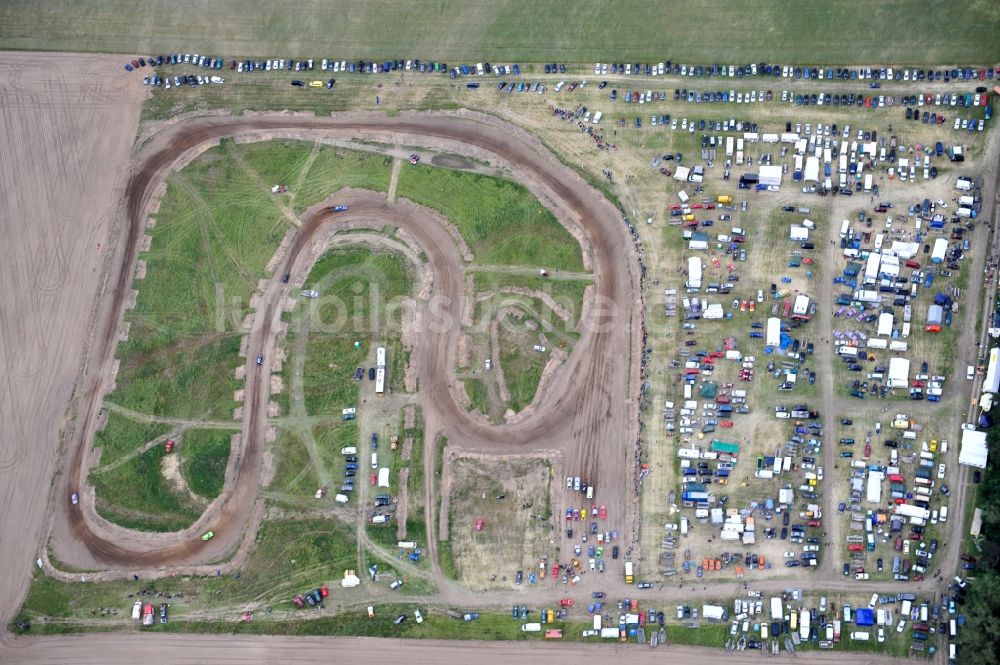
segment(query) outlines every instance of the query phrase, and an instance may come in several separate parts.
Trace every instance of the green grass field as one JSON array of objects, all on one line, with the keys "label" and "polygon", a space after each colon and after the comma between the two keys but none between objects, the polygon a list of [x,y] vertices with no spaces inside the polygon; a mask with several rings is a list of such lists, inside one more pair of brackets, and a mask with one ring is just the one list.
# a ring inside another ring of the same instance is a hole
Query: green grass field
[{"label": "green grass field", "polygon": [[[65,583],[39,573],[35,577],[18,617],[33,621],[32,633],[91,632],[110,629],[129,629],[132,625],[127,619],[137,591],[144,588],[184,595],[182,599],[153,599],[149,602],[169,602],[172,621],[167,626],[182,625],[186,615],[207,613],[236,618],[248,602],[260,607],[291,609],[293,595],[326,583],[330,586],[332,602],[336,604],[344,601],[339,583],[345,569],[355,567],[356,547],[352,530],[321,519],[265,520],[249,559],[241,569],[239,580],[233,575],[217,577],[171,577],[156,581],[120,581],[93,583]],[[118,608],[118,617],[92,614],[91,610],[104,607]],[[155,630],[164,629],[157,622]],[[230,629],[237,625],[226,622]]]},{"label": "green grass field", "polygon": [[526,337],[537,337],[537,333],[529,330],[522,324],[508,317],[500,328],[499,338],[500,346],[500,363],[510,395],[509,407],[518,413],[533,400],[548,356],[531,350],[534,339],[526,339]]},{"label": "green grass field", "polygon": [[[398,256],[384,253],[375,253],[362,249],[332,250],[318,260],[305,283],[305,288],[319,290],[320,297],[303,303],[294,313],[290,328],[296,334],[308,334],[303,379],[305,406],[309,414],[328,414],[348,406],[355,406],[358,398],[359,384],[351,380],[355,367],[366,365],[371,343],[397,342],[400,332],[398,302],[411,291],[408,268]],[[361,348],[354,348],[354,341],[363,341]],[[295,348],[290,336],[289,348]]]},{"label": "green grass field", "polygon": [[312,466],[308,451],[298,436],[290,431],[281,429],[277,439],[272,447],[272,451],[276,458],[276,468],[268,490],[306,497],[312,496],[319,484],[316,469]]},{"label": "green grass field", "polygon": [[196,494],[207,499],[213,499],[219,496],[224,485],[226,469],[230,453],[231,432],[224,430],[189,430],[184,433],[179,449],[182,474],[189,488]]},{"label": "green grass field", "polygon": [[289,192],[278,195],[277,200],[286,202],[297,214],[346,186],[386,192],[389,185],[392,160],[381,155],[337,148],[305,141],[285,140],[244,144],[239,146],[241,161],[268,185],[283,184],[289,187]]},{"label": "green grass field", "polygon": [[106,465],[117,460],[148,442],[168,432],[170,428],[166,425],[153,423],[138,422],[113,411],[109,411],[105,427],[95,435],[94,447],[101,447],[101,464]]},{"label": "green grass field", "polygon": [[904,0],[888,0],[882,3],[750,0],[738,4],[712,0],[695,5],[673,1],[657,5],[632,0],[611,4],[588,0],[558,10],[522,0],[469,5],[447,0],[415,9],[404,4],[351,4],[304,0],[297,3],[220,0],[208,6],[192,0],[167,3],[114,0],[82,6],[67,0],[18,1],[6,2],[0,9],[0,47],[8,49],[132,52],[148,53],[190,48],[226,54],[356,58],[419,57],[424,59],[565,62],[615,59],[665,59],[713,62],[724,52],[731,63],[764,59],[807,62],[876,62],[920,63],[1000,60],[1000,4],[967,0],[948,2],[933,0],[916,6]]},{"label": "green grass field", "polygon": [[120,366],[116,390],[108,398],[114,402],[143,413],[191,418],[229,418],[235,405],[231,395],[238,386],[232,372],[239,363],[239,328],[248,310],[249,297],[289,224],[268,190],[254,183],[233,153],[242,149],[226,140],[171,177],[153,229],[151,249],[140,256],[146,263],[146,278],[134,282],[139,294],[135,309],[125,314],[130,326],[130,338],[119,347]]},{"label": "green grass field", "polygon": [[400,173],[397,195],[437,210],[456,226],[480,264],[524,265],[576,271],[583,270],[580,246],[549,211],[545,208],[520,184],[484,175],[423,166],[405,169]]},{"label": "green grass field", "polygon": [[474,378],[464,379],[466,392],[470,400],[470,408],[475,411],[485,414],[489,414],[489,407],[487,391],[486,387],[482,379]]},{"label": "green grass field", "polygon": [[91,471],[90,478],[96,492],[96,510],[102,517],[122,526],[147,531],[172,531],[188,527],[200,514],[202,509],[187,496],[172,488],[162,471],[163,459],[167,454],[163,446],[158,445],[111,468],[99,468]]}]

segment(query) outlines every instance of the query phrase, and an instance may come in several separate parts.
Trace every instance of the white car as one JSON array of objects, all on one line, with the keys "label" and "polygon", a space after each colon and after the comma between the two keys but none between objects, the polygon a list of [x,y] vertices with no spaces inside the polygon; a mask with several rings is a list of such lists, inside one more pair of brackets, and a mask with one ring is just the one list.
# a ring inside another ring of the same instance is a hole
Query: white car
[{"label": "white car", "polygon": [[817,552],[820,550],[820,546],[815,544],[808,544],[803,547],[803,552]]},{"label": "white car", "polygon": [[568,490],[572,490],[573,488],[573,477],[567,477],[566,482],[566,489]]},{"label": "white car", "polygon": [[878,643],[884,643],[885,641],[885,632],[883,627],[879,627],[877,633],[877,639]]},{"label": "white car", "polygon": [[797,557],[796,553],[795,552],[785,551],[784,554],[784,558],[789,559],[793,559]]},{"label": "white car", "polygon": [[937,477],[944,480],[946,471],[946,464],[941,462],[938,466],[938,472]]},{"label": "white car", "polygon": [[904,630],[905,626],[905,620],[901,618],[898,623],[896,627],[896,632],[901,634]]},{"label": "white car", "polygon": [[968,365],[970,366],[967,366],[966,376],[967,380],[973,380],[975,376],[975,370],[974,366]]},{"label": "white car", "polygon": [[762,303],[764,299],[763,293],[763,289],[758,289],[756,299],[758,303]]},{"label": "white car", "polygon": [[415,609],[414,611],[414,615],[415,621],[419,624],[423,622],[423,617],[419,609]]}]

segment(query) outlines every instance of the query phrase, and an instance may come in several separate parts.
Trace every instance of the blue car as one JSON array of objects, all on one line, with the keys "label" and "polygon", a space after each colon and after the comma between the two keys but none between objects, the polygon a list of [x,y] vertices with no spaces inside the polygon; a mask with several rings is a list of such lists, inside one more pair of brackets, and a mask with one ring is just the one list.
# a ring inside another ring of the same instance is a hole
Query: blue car
[{"label": "blue car", "polygon": [[349,206],[343,205],[339,205],[334,207],[334,212],[340,212],[347,211],[349,210]]}]

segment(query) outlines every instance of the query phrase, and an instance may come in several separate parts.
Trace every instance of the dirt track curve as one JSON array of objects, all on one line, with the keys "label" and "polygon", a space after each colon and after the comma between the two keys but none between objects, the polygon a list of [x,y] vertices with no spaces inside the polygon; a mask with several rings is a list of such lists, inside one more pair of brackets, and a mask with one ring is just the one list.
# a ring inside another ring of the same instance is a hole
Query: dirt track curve
[{"label": "dirt track curve", "polygon": [[[596,479],[599,498],[616,518],[611,527],[623,530],[630,517],[628,449],[635,436],[637,382],[633,371],[639,340],[635,307],[638,282],[634,249],[618,210],[528,134],[485,115],[407,114],[393,119],[380,114],[354,114],[329,118],[277,116],[199,118],[169,126],[147,142],[126,193],[125,260],[109,296],[114,304],[97,355],[100,367],[90,379],[81,408],[80,424],[71,448],[67,490],[86,496],[80,480],[116,345],[114,331],[121,320],[148,208],[165,177],[185,155],[227,136],[285,136],[302,134],[360,138],[407,145],[428,145],[483,159],[505,168],[569,225],[583,230],[585,255],[593,270],[598,304],[585,310],[581,339],[548,391],[536,397],[531,415],[513,424],[494,427],[465,412],[453,398],[455,354],[461,321],[462,277],[459,257],[441,224],[428,223],[414,206],[396,208],[380,195],[351,192],[343,202],[352,205],[348,214],[331,215],[328,210],[314,210],[307,216],[283,264],[277,268],[260,301],[248,344],[243,439],[227,477],[226,490],[193,527],[176,534],[139,534],[106,523],[82,500],[79,509],[60,502],[72,539],[54,537],[53,544],[62,561],[92,561],[123,574],[175,566],[205,564],[233,551],[243,536],[256,500],[266,420],[268,361],[262,369],[254,366],[258,351],[269,357],[282,300],[289,286],[280,283],[280,275],[295,270],[297,257],[326,225],[359,220],[389,220],[412,234],[430,259],[435,285],[414,350],[429,441],[441,433],[459,447],[495,451],[560,450],[565,473]],[[86,548],[86,557],[74,556],[72,541]],[[206,543],[198,536],[211,529],[216,538]]]}]

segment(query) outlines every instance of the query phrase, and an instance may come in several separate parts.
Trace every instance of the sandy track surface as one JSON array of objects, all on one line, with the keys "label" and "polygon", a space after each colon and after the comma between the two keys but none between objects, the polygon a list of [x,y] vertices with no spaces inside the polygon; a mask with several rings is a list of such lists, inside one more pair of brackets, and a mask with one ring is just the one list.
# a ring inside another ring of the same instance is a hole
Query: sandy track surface
[{"label": "sandy track surface", "polygon": [[[127,179],[126,163],[138,127],[143,91],[131,80],[107,73],[121,69],[119,57],[6,52],[0,54],[0,232],[4,252],[0,267],[0,372],[4,378],[0,399],[0,552],[4,573],[0,578],[0,623],[7,624],[27,590],[30,570],[44,536],[46,503],[69,407],[93,331],[93,308],[113,256],[107,246],[122,214],[121,203]],[[68,494],[59,494],[53,501],[68,503]]]}]

